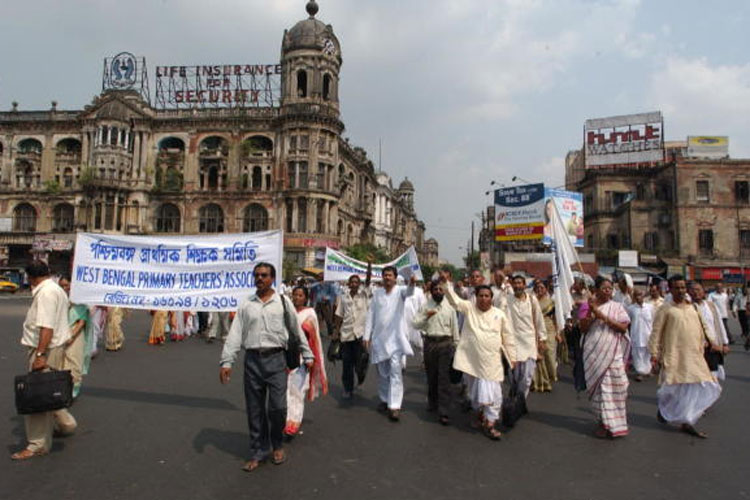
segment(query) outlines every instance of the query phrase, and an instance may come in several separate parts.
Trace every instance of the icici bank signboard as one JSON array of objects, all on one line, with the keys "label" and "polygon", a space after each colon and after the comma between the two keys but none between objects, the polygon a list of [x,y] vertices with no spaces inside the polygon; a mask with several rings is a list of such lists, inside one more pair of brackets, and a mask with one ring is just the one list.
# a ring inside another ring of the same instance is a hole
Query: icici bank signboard
[{"label": "icici bank signboard", "polygon": [[586,167],[595,167],[613,165],[638,164],[660,162],[664,160],[663,119],[661,112],[646,113],[587,120],[584,129],[584,144]]}]

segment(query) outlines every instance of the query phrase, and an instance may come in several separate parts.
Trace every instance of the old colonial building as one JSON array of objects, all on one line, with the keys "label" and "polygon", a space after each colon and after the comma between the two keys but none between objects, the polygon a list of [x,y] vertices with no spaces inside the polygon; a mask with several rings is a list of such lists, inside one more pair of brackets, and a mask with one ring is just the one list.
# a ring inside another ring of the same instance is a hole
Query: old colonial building
[{"label": "old colonial building", "polygon": [[[383,189],[382,174],[375,172],[364,151],[344,140],[339,101],[339,78],[342,62],[341,46],[331,27],[316,19],[318,6],[313,0],[307,4],[308,16],[283,34],[280,65],[280,97],[277,105],[261,106],[191,107],[151,106],[142,93],[132,89],[110,89],[95,97],[90,105],[78,111],[58,111],[55,104],[47,111],[20,111],[15,103],[11,111],[0,113],[0,245],[8,248],[8,265],[21,265],[29,259],[32,245],[44,235],[46,250],[66,250],[76,231],[134,234],[197,234],[258,231],[277,228],[285,230],[285,260],[301,268],[321,265],[325,247],[339,248],[362,242],[375,243],[395,252],[414,244],[422,254],[425,228],[413,209],[414,186],[407,180],[396,191]],[[69,253],[51,252],[51,263],[63,270],[69,263]]]},{"label": "old colonial building", "polygon": [[686,141],[665,142],[665,161],[652,166],[622,165],[606,168],[584,169],[580,152],[569,153],[566,168],[566,186],[584,194],[586,251],[595,251],[601,262],[614,264],[619,249],[636,249],[647,259],[659,257],[674,271],[686,272],[691,278],[713,281],[726,280],[741,281],[742,270],[750,264],[750,159],[704,158],[689,154]]}]

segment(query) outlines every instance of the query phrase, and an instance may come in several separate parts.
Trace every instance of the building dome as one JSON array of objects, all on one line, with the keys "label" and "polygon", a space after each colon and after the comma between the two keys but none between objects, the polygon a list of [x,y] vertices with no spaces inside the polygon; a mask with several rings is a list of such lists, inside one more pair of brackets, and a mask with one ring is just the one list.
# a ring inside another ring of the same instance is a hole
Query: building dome
[{"label": "building dome", "polygon": [[313,0],[307,3],[306,9],[310,18],[298,22],[289,30],[285,33],[282,50],[287,51],[302,49],[324,49],[327,43],[332,43],[337,54],[340,50],[339,42],[333,33],[332,26],[325,24],[314,17],[318,10],[318,4]]},{"label": "building dome", "polygon": [[415,190],[414,186],[411,181],[410,182],[407,176],[401,183],[399,186],[398,190],[401,191],[414,192]]}]

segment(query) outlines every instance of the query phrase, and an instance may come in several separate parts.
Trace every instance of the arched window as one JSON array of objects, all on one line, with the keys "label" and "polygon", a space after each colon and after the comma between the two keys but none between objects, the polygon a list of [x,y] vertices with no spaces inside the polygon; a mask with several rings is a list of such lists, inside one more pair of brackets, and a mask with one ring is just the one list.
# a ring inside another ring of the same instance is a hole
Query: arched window
[{"label": "arched window", "polygon": [[242,144],[242,150],[244,155],[250,157],[268,157],[272,156],[273,150],[273,141],[265,136],[256,135],[245,139]]},{"label": "arched window", "polygon": [[263,187],[262,185],[263,181],[262,168],[259,166],[254,166],[252,172],[252,189],[256,191],[260,191]]},{"label": "arched window", "polygon": [[70,232],[74,231],[74,207],[67,203],[60,203],[53,208],[53,231],[61,233]]},{"label": "arched window", "polygon": [[110,130],[110,145],[115,146],[116,146],[118,142],[119,132],[118,128],[113,126]]},{"label": "arched window", "polygon": [[343,233],[343,224],[342,220],[339,220],[337,223],[337,235],[341,237]]},{"label": "arched window", "polygon": [[18,144],[17,150],[19,154],[27,154],[31,153],[40,154],[42,153],[42,144],[39,140],[31,138],[21,140]]},{"label": "arched window", "polygon": [[16,206],[13,211],[13,230],[21,232],[34,232],[36,229],[37,213],[33,206],[27,203],[23,203]]},{"label": "arched window", "polygon": [[181,225],[181,217],[179,209],[176,205],[169,203],[164,203],[157,209],[156,216],[155,231],[161,233],[179,233]]},{"label": "arched window", "polygon": [[174,152],[184,152],[185,148],[185,144],[181,139],[174,137],[167,137],[162,139],[159,143],[159,151]]},{"label": "arched window", "polygon": [[210,136],[201,141],[199,148],[200,174],[199,184],[202,189],[213,190],[226,187],[227,165],[229,149],[229,145],[227,140],[221,137],[215,136]]},{"label": "arched window", "polygon": [[223,212],[220,206],[216,204],[209,204],[200,208],[199,213],[199,232],[204,233],[219,233],[224,232],[224,217]]},{"label": "arched window", "polygon": [[325,74],[323,78],[323,87],[322,91],[323,99],[326,100],[330,100],[331,98],[331,77],[329,74]]},{"label": "arched window", "polygon": [[245,208],[243,218],[243,232],[255,232],[268,230],[268,212],[264,207],[258,204],[251,204]]},{"label": "arched window", "polygon": [[307,72],[304,70],[299,70],[296,75],[297,83],[297,96],[303,98],[307,97]]}]

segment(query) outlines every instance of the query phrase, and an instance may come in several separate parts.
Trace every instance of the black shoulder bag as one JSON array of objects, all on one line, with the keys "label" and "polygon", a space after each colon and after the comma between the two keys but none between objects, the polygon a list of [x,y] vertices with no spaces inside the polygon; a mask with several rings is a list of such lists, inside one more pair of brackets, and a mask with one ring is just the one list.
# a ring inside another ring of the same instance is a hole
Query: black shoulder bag
[{"label": "black shoulder bag", "polygon": [[285,350],[286,363],[289,370],[294,370],[300,366],[300,358],[301,354],[300,345],[300,341],[296,331],[291,324],[285,297],[280,294],[280,299],[282,303],[284,322],[288,335],[287,346]]}]

